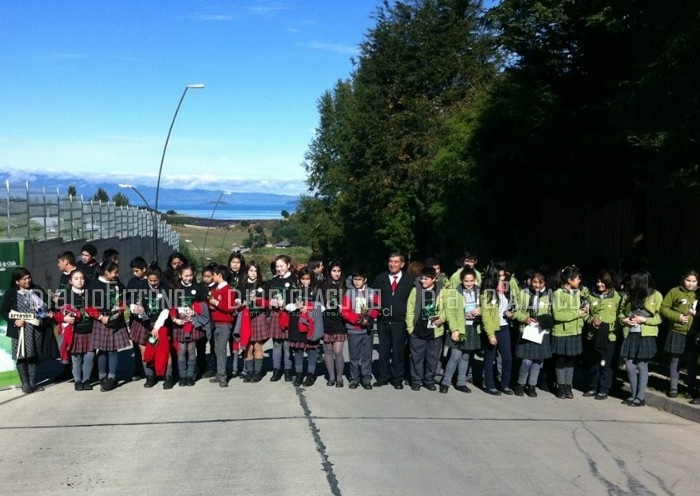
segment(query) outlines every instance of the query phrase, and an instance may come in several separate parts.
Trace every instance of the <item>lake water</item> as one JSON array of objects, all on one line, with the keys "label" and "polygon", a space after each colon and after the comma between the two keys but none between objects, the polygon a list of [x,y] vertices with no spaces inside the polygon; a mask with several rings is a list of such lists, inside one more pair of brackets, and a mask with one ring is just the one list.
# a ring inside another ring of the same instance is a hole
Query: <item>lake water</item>
[{"label": "lake water", "polygon": [[228,204],[220,203],[214,212],[213,205],[206,203],[191,203],[163,202],[159,204],[159,211],[164,212],[169,210],[173,210],[182,215],[205,218],[212,218],[212,213],[214,219],[251,220],[282,219],[281,210],[286,210],[291,213],[294,212],[295,205],[281,204]]}]

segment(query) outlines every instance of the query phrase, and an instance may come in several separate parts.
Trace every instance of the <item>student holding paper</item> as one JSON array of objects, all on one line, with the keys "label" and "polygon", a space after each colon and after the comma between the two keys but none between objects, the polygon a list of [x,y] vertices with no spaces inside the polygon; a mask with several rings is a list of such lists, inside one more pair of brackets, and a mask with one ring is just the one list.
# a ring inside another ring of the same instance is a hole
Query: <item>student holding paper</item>
[{"label": "student holding paper", "polygon": [[528,397],[537,397],[536,387],[540,371],[544,361],[552,356],[550,341],[550,330],[553,324],[550,296],[547,290],[544,274],[534,271],[529,280],[529,287],[520,292],[516,301],[515,319],[520,323],[520,336],[516,348],[516,356],[522,360],[514,391],[516,396],[522,396],[526,393]]},{"label": "student holding paper", "polygon": [[645,405],[645,395],[649,374],[648,363],[655,355],[657,351],[656,339],[661,321],[660,311],[662,300],[662,295],[654,289],[654,282],[648,271],[642,269],[634,272],[630,276],[629,283],[626,287],[627,294],[622,301],[618,315],[625,337],[622,346],[620,355],[625,361],[631,392],[630,398],[624,400],[623,404],[634,407],[640,407]]}]

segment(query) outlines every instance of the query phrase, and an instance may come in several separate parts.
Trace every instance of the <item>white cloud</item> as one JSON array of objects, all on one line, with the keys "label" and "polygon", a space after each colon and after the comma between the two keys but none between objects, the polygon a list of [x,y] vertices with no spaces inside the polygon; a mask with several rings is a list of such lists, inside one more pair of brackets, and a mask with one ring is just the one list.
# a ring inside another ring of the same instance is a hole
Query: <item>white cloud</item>
[{"label": "white cloud", "polygon": [[359,47],[356,45],[349,45],[328,43],[318,42],[309,42],[305,43],[299,43],[298,46],[319,50],[330,51],[346,55],[359,55]]},{"label": "white cloud", "polygon": [[224,21],[228,21],[233,19],[233,15],[223,14],[200,14],[196,15],[197,20],[208,21],[218,21],[216,22]]}]

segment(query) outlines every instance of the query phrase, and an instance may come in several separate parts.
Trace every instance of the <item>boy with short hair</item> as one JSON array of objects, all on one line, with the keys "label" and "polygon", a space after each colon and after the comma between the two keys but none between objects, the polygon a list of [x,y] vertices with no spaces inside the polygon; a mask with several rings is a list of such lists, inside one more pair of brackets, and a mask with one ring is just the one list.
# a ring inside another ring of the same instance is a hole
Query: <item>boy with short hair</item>
[{"label": "boy with short hair", "polygon": [[87,242],[81,249],[80,260],[77,261],[77,267],[81,269],[85,275],[86,280],[86,284],[93,280],[97,277],[96,272],[99,264],[96,259],[97,249],[93,244]]},{"label": "boy with short hair", "polygon": [[475,267],[478,261],[478,258],[476,252],[467,250],[463,254],[460,260],[462,262],[462,266],[457,269],[452,275],[449,280],[451,288],[456,288],[460,286],[461,282],[460,276],[461,272],[464,268],[469,268],[474,270],[476,277],[476,283],[479,287],[481,284],[481,274]]},{"label": "boy with short hair", "polygon": [[378,292],[367,287],[367,271],[362,268],[357,268],[351,273],[353,287],[344,294],[341,309],[341,315],[346,323],[350,364],[349,389],[355,389],[361,384],[364,389],[369,390],[373,389],[371,381],[372,347],[373,346],[372,331],[375,321],[379,314],[380,305]]},{"label": "boy with short hair", "polygon": [[436,370],[442,347],[442,337],[444,333],[444,326],[446,322],[454,329],[458,329],[460,316],[455,312],[456,302],[454,290],[443,289],[441,284],[437,281],[437,274],[434,268],[426,267],[421,270],[419,279],[409,296],[407,304],[406,323],[409,336],[409,346],[411,358],[411,389],[418,392],[422,386],[431,391],[437,390],[435,379]]}]

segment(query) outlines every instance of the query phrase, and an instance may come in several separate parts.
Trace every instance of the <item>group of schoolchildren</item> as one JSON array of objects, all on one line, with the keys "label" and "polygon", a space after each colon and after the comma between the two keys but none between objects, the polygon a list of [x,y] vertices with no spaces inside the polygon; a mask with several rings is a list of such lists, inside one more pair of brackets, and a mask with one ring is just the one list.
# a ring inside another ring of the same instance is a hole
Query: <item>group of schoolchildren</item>
[{"label": "group of schoolchildren", "polygon": [[[253,384],[263,379],[264,344],[271,340],[272,370],[269,379],[309,387],[317,380],[316,362],[325,361],[327,387],[344,388],[345,377],[344,347],[347,340],[349,360],[347,375],[349,389],[409,385],[412,390],[472,392],[468,384],[481,381],[486,394],[537,397],[537,388],[552,389],[557,398],[573,398],[574,367],[584,358],[591,380],[583,396],[603,400],[609,398],[617,357],[624,361],[631,392],[623,404],[644,407],[650,360],[656,355],[660,324],[666,319],[669,328],[664,347],[670,356],[668,397],[678,397],[680,358],[686,358],[688,390],[694,404],[700,404],[697,381],[698,327],[696,320],[698,273],[690,269],[665,297],[655,290],[652,277],[644,268],[630,272],[621,283],[610,269],[599,272],[592,289],[581,286],[581,270],[572,264],[552,274],[542,270],[527,270],[521,287],[507,263],[491,262],[483,275],[475,268],[477,256],[465,251],[460,268],[448,279],[434,258],[407,266],[402,253],[390,252],[386,269],[369,284],[367,270],[357,267],[346,273],[341,263],[333,260],[327,267],[316,257],[297,270],[289,256],[279,255],[270,268],[274,277],[264,282],[262,268],[255,262],[246,263],[241,252],[232,252],[226,265],[211,264],[203,269],[200,283],[182,253],[171,253],[164,272],[138,256],[130,262],[132,277],[125,286],[119,280],[118,252],[107,250],[98,266],[95,246],[86,244],[77,262],[72,252],[60,253],[57,264],[62,276],[57,290],[47,297],[31,281],[31,273],[23,267],[13,270],[12,285],[3,298],[1,314],[5,319],[24,393],[36,391],[36,363],[42,347],[41,319],[53,320],[63,362],[72,374],[77,391],[92,389],[91,375],[95,356],[101,392],[116,388],[118,350],[134,347],[134,380],[145,378],[144,387],[151,388],[163,377],[163,389],[192,385],[201,377],[224,388],[236,375]],[[372,382],[372,356],[375,331],[379,340],[376,380]],[[474,378],[475,354],[483,354],[483,376]],[[243,354],[243,370],[238,374],[239,354]],[[555,377],[545,377],[550,364]],[[519,368],[513,375],[514,356]]]}]

